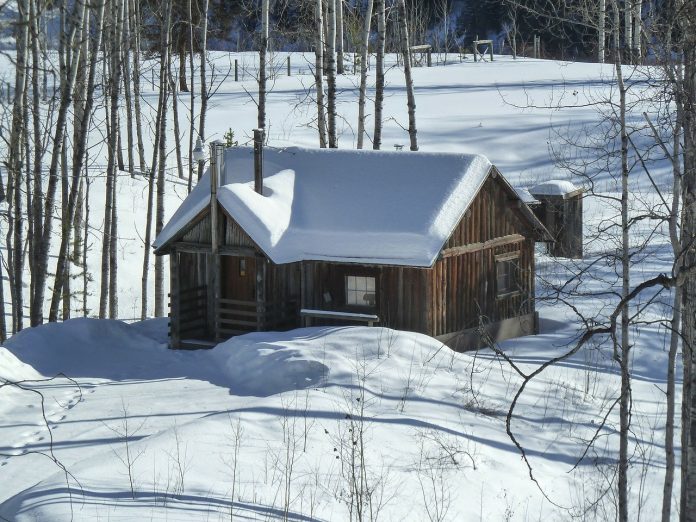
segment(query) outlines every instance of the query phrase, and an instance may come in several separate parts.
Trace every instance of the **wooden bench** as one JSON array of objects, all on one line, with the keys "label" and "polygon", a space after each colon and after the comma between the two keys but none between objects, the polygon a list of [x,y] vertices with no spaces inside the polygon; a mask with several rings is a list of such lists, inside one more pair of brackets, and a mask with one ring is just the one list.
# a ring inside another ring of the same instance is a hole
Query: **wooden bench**
[{"label": "wooden bench", "polygon": [[368,323],[366,324],[371,327],[375,323],[380,321],[378,315],[348,312],[310,309],[301,309],[300,314],[302,318],[304,326],[311,326],[311,318],[332,319],[347,320]]}]

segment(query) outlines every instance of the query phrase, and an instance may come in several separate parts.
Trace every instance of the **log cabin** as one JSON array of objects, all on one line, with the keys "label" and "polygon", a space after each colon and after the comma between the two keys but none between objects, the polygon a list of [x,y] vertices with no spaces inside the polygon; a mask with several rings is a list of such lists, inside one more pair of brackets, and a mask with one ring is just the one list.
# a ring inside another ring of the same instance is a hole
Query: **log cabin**
[{"label": "log cabin", "polygon": [[419,332],[435,337],[458,351],[482,346],[484,330],[494,341],[538,332],[538,318],[535,309],[535,242],[552,240],[546,229],[503,176],[485,157],[472,154],[288,148],[264,148],[258,136],[254,147],[225,147],[220,143],[210,144],[210,167],[154,241],[155,254],[170,256],[170,344],[172,348],[199,348],[250,331],[282,330],[311,325],[366,324]]}]

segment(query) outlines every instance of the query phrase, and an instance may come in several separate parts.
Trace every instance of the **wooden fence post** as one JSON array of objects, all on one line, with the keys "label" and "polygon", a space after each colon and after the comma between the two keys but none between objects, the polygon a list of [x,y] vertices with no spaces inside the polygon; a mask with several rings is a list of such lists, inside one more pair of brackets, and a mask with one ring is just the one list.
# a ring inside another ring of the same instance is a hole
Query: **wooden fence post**
[{"label": "wooden fence post", "polygon": [[238,74],[238,59],[235,59],[234,62],[234,81],[237,82],[239,81]]},{"label": "wooden fence post", "polygon": [[287,57],[287,76],[290,77],[291,75],[291,59],[289,54]]}]

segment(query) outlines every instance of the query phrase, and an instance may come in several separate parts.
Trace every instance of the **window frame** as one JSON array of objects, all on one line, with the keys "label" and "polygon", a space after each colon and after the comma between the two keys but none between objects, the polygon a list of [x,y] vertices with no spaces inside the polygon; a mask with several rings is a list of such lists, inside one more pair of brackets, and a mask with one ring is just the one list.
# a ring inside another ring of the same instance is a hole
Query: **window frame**
[{"label": "window frame", "polygon": [[[521,294],[520,281],[520,275],[521,269],[519,261],[520,259],[520,250],[508,253],[494,256],[495,264],[495,287],[496,299],[503,299],[519,295]],[[510,267],[510,272],[506,275],[510,280],[507,287],[503,292],[500,287],[500,270],[502,266]]]},{"label": "window frame", "polygon": [[[377,278],[373,275],[349,273],[351,274],[344,274],[344,298],[346,308],[371,309],[375,309],[377,305]],[[363,301],[361,302],[351,302],[351,295],[356,296],[362,291],[365,296],[372,291],[373,297],[373,302],[371,303]],[[359,288],[354,284],[352,289],[349,287],[349,283],[352,277],[354,283],[358,280],[365,280],[364,288]],[[372,281],[371,285],[368,280]],[[372,290],[369,289],[372,285]]]}]

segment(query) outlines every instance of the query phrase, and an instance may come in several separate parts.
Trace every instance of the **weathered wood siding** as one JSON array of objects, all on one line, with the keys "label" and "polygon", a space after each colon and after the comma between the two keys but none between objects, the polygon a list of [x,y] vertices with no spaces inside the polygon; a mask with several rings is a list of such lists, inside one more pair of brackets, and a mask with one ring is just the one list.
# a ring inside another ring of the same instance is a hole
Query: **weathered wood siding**
[{"label": "weathered wood siding", "polygon": [[[304,266],[305,290],[303,308],[374,314],[380,318],[380,325],[398,329],[426,332],[425,314],[423,308],[428,269],[403,267],[305,261]],[[375,277],[376,300],[374,307],[346,305],[346,276]],[[314,320],[313,324],[334,324],[341,321],[333,320]],[[329,293],[330,301],[326,298]]]},{"label": "weathered wood siding", "polygon": [[533,236],[533,231],[528,222],[522,215],[518,205],[518,200],[505,189],[498,177],[489,176],[462,219],[444,246],[443,251],[453,247],[479,243],[514,234],[520,234],[529,237]]},{"label": "weathered wood siding", "polygon": [[[534,239],[524,239],[503,246],[485,249],[439,260],[430,272],[430,301],[427,306],[431,316],[430,335],[437,336],[479,326],[479,317],[486,323],[493,323],[534,312]],[[496,285],[496,256],[519,252],[518,264],[519,291],[510,295],[498,296]]]},{"label": "weathered wood siding", "polygon": [[[437,336],[479,326],[480,316],[488,324],[534,312],[534,245],[533,232],[527,220],[522,216],[516,199],[503,185],[499,178],[489,177],[486,181],[443,249],[445,256],[437,261],[429,272],[427,295],[428,334]],[[496,256],[519,252],[518,265],[519,291],[511,295],[498,297],[496,285]]]}]

